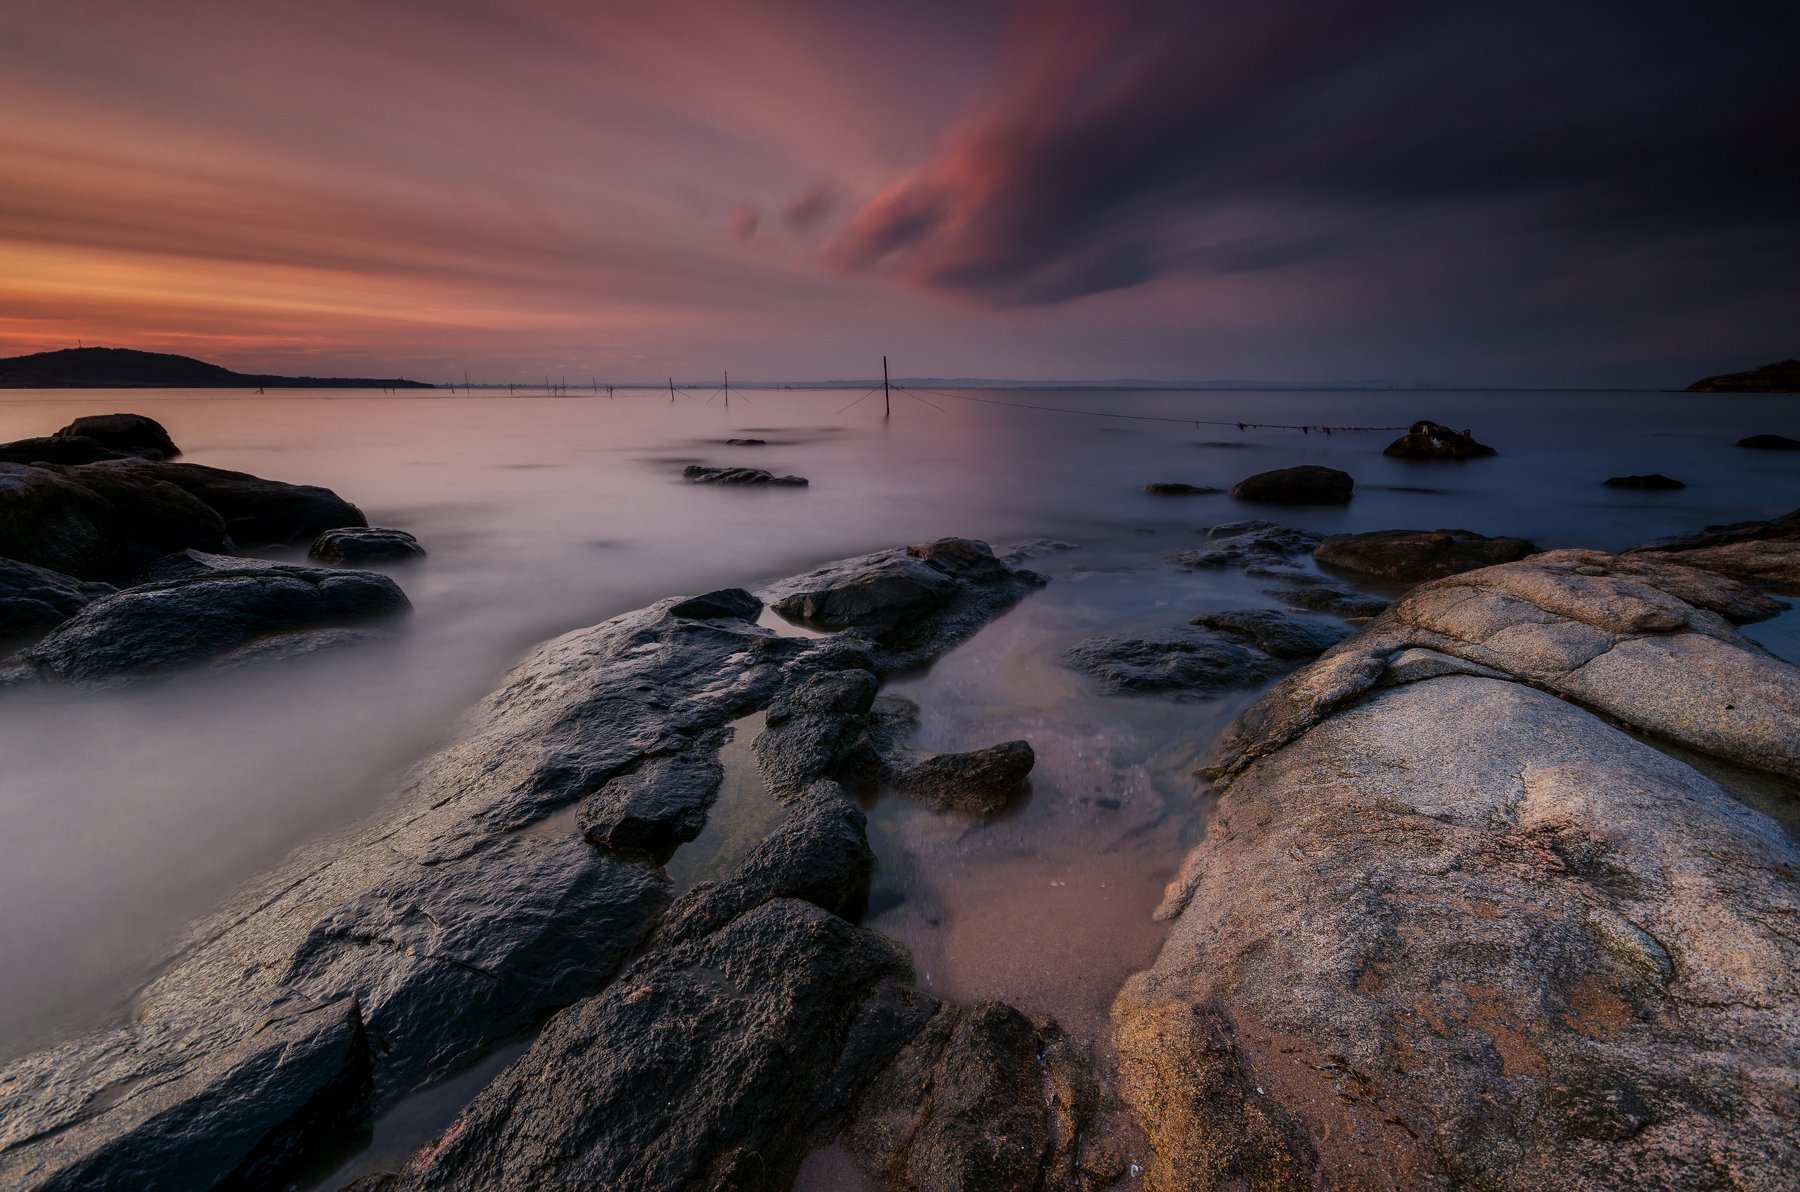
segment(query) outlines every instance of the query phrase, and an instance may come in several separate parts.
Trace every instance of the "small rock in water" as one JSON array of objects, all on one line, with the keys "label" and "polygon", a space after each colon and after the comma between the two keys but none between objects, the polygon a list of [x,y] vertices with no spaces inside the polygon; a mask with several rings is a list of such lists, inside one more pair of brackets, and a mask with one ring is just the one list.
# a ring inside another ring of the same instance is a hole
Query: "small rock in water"
[{"label": "small rock in water", "polygon": [[1202,486],[1176,482],[1154,482],[1145,485],[1144,492],[1150,495],[1204,495],[1221,493],[1222,489],[1216,487]]},{"label": "small rock in water", "polygon": [[1495,456],[1496,450],[1475,440],[1467,430],[1459,432],[1430,420],[1422,420],[1413,424],[1405,434],[1385,448],[1383,454],[1390,457],[1412,459],[1463,459]]},{"label": "small rock in water", "polygon": [[1743,448],[1767,450],[1800,450],[1800,440],[1777,434],[1757,434],[1739,440],[1736,445]]},{"label": "small rock in water", "polygon": [[1538,552],[1536,545],[1517,537],[1491,537],[1460,529],[1432,530],[1391,530],[1329,536],[1321,543],[1314,555],[1319,564],[1356,574],[1411,583],[1435,579],[1496,564],[1516,561]]},{"label": "small rock in water", "polygon": [[1686,489],[1685,483],[1659,473],[1642,475],[1615,476],[1605,481],[1605,485],[1611,487],[1659,491]]},{"label": "small rock in water", "polygon": [[413,535],[401,530],[376,527],[348,527],[324,531],[312,544],[308,556],[313,561],[337,565],[348,565],[386,561],[391,562],[406,561],[425,557],[426,552]]},{"label": "small rock in water", "polygon": [[714,484],[730,486],[806,486],[809,482],[806,478],[795,475],[777,476],[764,469],[743,467],[727,468],[709,467],[701,465],[688,465],[683,472],[684,478],[694,483]]},{"label": "small rock in water", "polygon": [[1296,556],[1310,554],[1321,541],[1321,536],[1266,521],[1255,520],[1226,523],[1212,527],[1206,536],[1216,544],[1202,549],[1177,552],[1168,557],[1170,562],[1185,568],[1240,566],[1264,566]]},{"label": "small rock in water", "polygon": [[1351,499],[1355,481],[1349,474],[1340,470],[1314,465],[1302,465],[1257,474],[1242,480],[1229,491],[1232,497],[1242,501],[1285,504],[1344,504]]},{"label": "small rock in water", "polygon": [[759,446],[767,444],[767,440],[759,438],[732,438],[725,441],[726,445],[739,446]]}]

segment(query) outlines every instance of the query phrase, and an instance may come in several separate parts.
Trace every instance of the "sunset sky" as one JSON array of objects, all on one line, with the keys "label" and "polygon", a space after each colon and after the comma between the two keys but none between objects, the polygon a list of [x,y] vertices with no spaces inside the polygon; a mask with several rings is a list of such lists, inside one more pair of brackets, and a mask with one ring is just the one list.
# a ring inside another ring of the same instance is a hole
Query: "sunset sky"
[{"label": "sunset sky", "polygon": [[95,343],[185,352],[241,368],[500,380],[553,376],[815,378],[870,375],[885,351],[904,375],[1070,378],[1385,379],[1403,383],[1665,385],[1800,353],[1800,4],[1778,3],[1129,2],[996,4],[835,0],[570,0],[9,0],[0,7],[0,355]]}]

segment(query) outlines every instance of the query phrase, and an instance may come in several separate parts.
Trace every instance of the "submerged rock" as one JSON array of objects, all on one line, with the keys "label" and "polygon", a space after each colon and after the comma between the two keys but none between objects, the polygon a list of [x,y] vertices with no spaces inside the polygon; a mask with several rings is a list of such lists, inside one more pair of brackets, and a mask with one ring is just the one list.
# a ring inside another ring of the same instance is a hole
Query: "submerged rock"
[{"label": "submerged rock", "polygon": [[1364,576],[1409,583],[1415,583],[1524,558],[1539,551],[1533,543],[1517,537],[1491,537],[1460,529],[1391,530],[1329,536],[1319,546],[1313,556],[1320,565]]},{"label": "submerged rock", "polygon": [[1280,587],[1262,589],[1262,594],[1281,600],[1290,608],[1319,612],[1350,619],[1374,617],[1391,606],[1389,601],[1364,594],[1320,576],[1302,572],[1273,572],[1284,581]]},{"label": "submerged rock", "polygon": [[1256,474],[1241,481],[1229,490],[1234,499],[1250,502],[1286,504],[1342,504],[1350,501],[1355,483],[1349,474],[1340,470],[1314,465],[1300,465]]},{"label": "submerged rock", "polygon": [[93,600],[116,591],[110,584],[85,583],[53,571],[0,557],[0,650],[41,636],[78,612]]},{"label": "submerged rock", "polygon": [[1656,491],[1682,490],[1686,488],[1685,483],[1658,473],[1653,474],[1617,476],[1610,478],[1604,482],[1606,486],[1612,487]]},{"label": "submerged rock", "polygon": [[1726,618],[1756,616],[1760,599],[1732,581],[1670,564],[1565,550],[1419,587],[1361,634],[1272,689],[1232,730],[1213,772],[1223,785],[1215,820],[1163,904],[1175,926],[1155,966],[1128,982],[1113,1007],[1123,1086],[1152,1143],[1148,1187],[1778,1187],[1800,1159],[1789,1123],[1800,1040],[1790,1012],[1800,951],[1789,925],[1800,910],[1800,852],[1780,828],[1698,772],[1544,688],[1644,726],[1698,750],[1788,775],[1800,774],[1800,672],[1737,635]]},{"label": "submerged rock", "polygon": [[1320,653],[1349,634],[1347,629],[1313,618],[1277,610],[1257,609],[1202,615],[1189,627],[1175,628],[1140,637],[1096,636],[1064,650],[1063,664],[1097,678],[1107,693],[1163,694],[1204,698],[1260,682]]},{"label": "submerged rock", "polygon": [[1203,486],[1174,482],[1154,482],[1145,485],[1143,491],[1150,495],[1202,495],[1215,494],[1225,491],[1217,487]]},{"label": "submerged rock", "polygon": [[426,552],[413,535],[397,529],[370,527],[347,527],[325,531],[314,540],[308,552],[309,560],[336,565],[354,565],[375,562],[400,562],[425,557]]},{"label": "submerged rock", "polygon": [[1406,433],[1385,448],[1383,454],[1389,457],[1411,459],[1448,459],[1457,460],[1493,456],[1498,453],[1492,448],[1475,440],[1467,430],[1460,432],[1429,420],[1422,420],[1413,424]]},{"label": "submerged rock", "polygon": [[1737,447],[1765,450],[1780,450],[1785,451],[1800,450],[1800,440],[1777,434],[1756,434],[1737,441]]},{"label": "submerged rock", "polygon": [[[411,607],[403,592],[387,577],[371,572],[321,570],[303,567],[255,562],[245,567],[220,566],[195,575],[137,586],[95,599],[19,656],[42,677],[65,682],[88,682],[159,674],[202,663],[226,664],[250,659],[233,656],[278,635],[331,629],[405,612]],[[288,657],[310,644],[288,640],[272,656]]]},{"label": "submerged rock", "polygon": [[1175,552],[1168,556],[1168,561],[1185,568],[1244,567],[1287,560],[1311,553],[1323,539],[1319,535],[1266,521],[1252,520],[1220,524],[1207,531],[1209,545],[1200,549]]},{"label": "submerged rock", "polygon": [[699,465],[688,465],[683,472],[684,478],[693,483],[713,484],[746,487],[764,487],[768,486],[789,487],[805,486],[809,484],[807,478],[795,475],[778,476],[764,469],[745,467],[710,467]]}]

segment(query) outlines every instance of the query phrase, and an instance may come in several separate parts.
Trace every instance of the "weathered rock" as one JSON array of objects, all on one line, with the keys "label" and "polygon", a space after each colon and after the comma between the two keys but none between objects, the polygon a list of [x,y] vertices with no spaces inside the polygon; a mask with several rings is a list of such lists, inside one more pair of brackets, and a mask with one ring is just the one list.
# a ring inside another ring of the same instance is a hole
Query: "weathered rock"
[{"label": "weathered rock", "polygon": [[1323,539],[1319,535],[1265,521],[1253,520],[1225,523],[1213,527],[1206,533],[1210,545],[1201,549],[1176,552],[1168,556],[1168,561],[1185,568],[1232,567],[1249,567],[1261,563],[1276,562],[1311,553]]},{"label": "weathered rock", "polygon": [[1800,595],[1800,509],[1768,521],[1709,526],[1698,532],[1661,539],[1633,548],[1631,553],[1666,558],[1675,562],[1714,571],[1785,594]]},{"label": "weathered rock", "polygon": [[1318,564],[1354,574],[1408,583],[1421,582],[1500,563],[1511,562],[1537,553],[1538,549],[1532,542],[1516,537],[1490,537],[1460,529],[1394,530],[1334,535],[1324,539],[1313,554]]},{"label": "weathered rock", "polygon": [[791,692],[782,693],[768,706],[764,730],[752,745],[765,786],[778,798],[794,798],[820,778],[832,776],[846,766],[860,750],[868,724],[866,719],[878,687],[877,676],[868,670],[854,669],[810,675]]},{"label": "weathered rock", "polygon": [[241,547],[306,543],[331,529],[367,526],[366,519],[359,509],[324,487],[291,484],[226,470],[185,463],[125,462],[92,465],[90,471],[105,469],[127,470],[183,489],[220,514],[233,541]]},{"label": "weathered rock", "polygon": [[1262,593],[1280,600],[1290,607],[1352,619],[1374,617],[1391,606],[1389,601],[1370,596],[1314,575],[1301,573],[1282,577],[1287,581],[1280,587],[1262,589]]},{"label": "weathered rock", "polygon": [[1032,1020],[1004,1003],[988,1002],[966,1007],[943,1005],[862,1096],[844,1140],[866,1174],[878,1187],[898,1189],[979,1189],[997,1192],[1057,1192],[1103,1186],[1124,1175],[1124,1160],[1110,1142],[1091,1058],[1050,1019]]},{"label": "weathered rock", "polygon": [[1044,582],[1039,575],[1001,563],[984,542],[949,538],[847,560],[780,583],[765,594],[771,607],[785,618],[830,629],[860,629],[878,646],[877,671],[884,674],[916,664],[961,641]]},{"label": "weathered rock", "polygon": [[1154,482],[1145,485],[1144,492],[1150,495],[1200,495],[1215,494],[1225,491],[1216,487],[1203,486],[1174,482]]},{"label": "weathered rock", "polygon": [[702,620],[721,618],[754,621],[760,614],[763,604],[759,598],[741,588],[717,590],[684,600],[670,606],[668,611],[671,616]]},{"label": "weathered rock", "polygon": [[87,581],[126,582],[141,563],[157,555],[190,547],[218,551],[228,542],[224,522],[216,512],[180,488],[137,473],[111,470],[125,465],[94,464],[81,467],[42,467],[0,463],[0,555]]},{"label": "weathered rock", "polygon": [[1777,434],[1757,434],[1739,440],[1736,445],[1740,447],[1763,450],[1780,450],[1785,451],[1800,450],[1800,440]]},{"label": "weathered rock", "polygon": [[114,450],[95,440],[83,437],[40,436],[0,444],[0,462],[23,464],[55,464],[72,465],[127,458],[125,453]]},{"label": "weathered rock", "polygon": [[309,549],[308,558],[314,561],[335,565],[356,565],[379,562],[403,562],[425,557],[426,552],[413,535],[397,529],[370,527],[349,527],[328,530],[318,536]]},{"label": "weathered rock", "polygon": [[35,639],[64,621],[93,600],[116,591],[110,584],[85,583],[53,571],[0,557],[0,649]]},{"label": "weathered rock", "polygon": [[1064,664],[1097,678],[1108,693],[1167,694],[1201,699],[1256,683],[1291,668],[1298,660],[1313,657],[1347,635],[1348,630],[1316,619],[1275,610],[1241,610],[1198,617],[1192,627],[1179,627],[1136,638],[1105,635],[1089,638],[1063,651]]},{"label": "weathered rock", "polygon": [[1619,476],[1612,477],[1605,481],[1605,485],[1610,487],[1657,491],[1681,490],[1686,488],[1685,483],[1659,473]]},{"label": "weathered rock", "polygon": [[[23,1058],[0,1070],[0,1183],[24,1189],[108,1186],[95,1175],[129,1155],[127,1187],[272,1186],[407,1091],[467,1064],[494,1043],[599,990],[642,943],[668,901],[668,878],[641,857],[597,848],[582,833],[582,813],[558,815],[625,774],[689,783],[693,770],[662,760],[692,749],[703,771],[726,725],[798,685],[812,663],[837,667],[861,648],[856,640],[784,638],[734,617],[684,618],[671,600],[541,645],[472,713],[460,738],[419,764],[381,817],[347,836],[304,849],[194,928],[135,1001],[130,1021]],[[726,886],[697,885],[668,922],[647,979],[667,980],[673,1017],[655,1015],[625,994],[599,1021],[658,1022],[630,1056],[596,1060],[601,1070],[634,1080],[623,1116],[608,1118],[584,1095],[564,1123],[574,1131],[620,1129],[650,1149],[620,1152],[656,1171],[674,1170],[685,1142],[718,1157],[708,1122],[745,1124],[747,1146],[710,1168],[728,1182],[760,1161],[776,1182],[816,1130],[779,1091],[824,1088],[812,1058],[837,1062],[819,1110],[837,1111],[929,1014],[932,1002],[902,990],[904,959],[878,938],[791,898],[810,898],[850,914],[871,860],[855,806],[826,792],[801,800],[788,832]],[[943,603],[944,627],[920,626],[922,636],[947,642],[1004,607],[987,595]],[[322,1022],[327,1011],[340,1015],[338,1062],[311,1064],[286,1023]],[[678,1074],[721,1115],[685,1117],[641,1091],[649,1063],[660,1089]],[[745,1024],[746,1034],[696,1034],[678,1012],[688,1004]],[[665,1066],[664,1046],[688,1050],[689,1067]],[[515,1187],[537,1187],[522,1159]],[[587,1162],[560,1146],[551,1162]]]},{"label": "weathered rock", "polygon": [[[1373,630],[1269,693],[1245,727],[1255,758],[1220,796],[1217,816],[1164,906],[1179,917],[1155,967],[1130,980],[1113,1007],[1124,1094],[1135,1104],[1152,1145],[1149,1189],[1365,1187],[1606,1189],[1785,1186],[1800,1157],[1793,1130],[1800,1037],[1793,1018],[1800,950],[1790,926],[1800,910],[1800,854],[1777,826],[1693,770],[1554,696],[1449,655],[1390,648]],[[1674,611],[1664,602],[1551,556],[1440,582],[1408,596],[1390,618],[1451,591],[1475,604],[1470,585],[1484,576],[1603,587],[1614,617]],[[1525,655],[1561,649],[1566,621],[1515,597],[1480,614],[1510,613],[1512,649]],[[1712,664],[1758,671],[1771,661],[1745,644],[1707,637],[1722,647]],[[1640,658],[1645,680],[1687,686],[1681,658]],[[1360,700],[1343,697],[1354,657],[1367,661]],[[1697,625],[1713,614],[1687,606]]]},{"label": "weathered rock", "polygon": [[1493,456],[1498,453],[1492,448],[1475,440],[1467,430],[1459,432],[1429,420],[1422,420],[1413,424],[1406,433],[1385,448],[1383,454],[1390,457],[1412,459],[1447,459],[1456,460]]},{"label": "weathered rock", "polygon": [[614,778],[580,804],[577,823],[582,833],[594,846],[622,852],[643,852],[662,862],[681,844],[695,839],[705,825],[706,815],[723,781],[723,769],[716,757],[717,743],[644,760],[634,772]]},{"label": "weathered rock", "polygon": [[[371,572],[322,570],[257,562],[252,565],[138,586],[96,599],[19,656],[43,677],[66,682],[90,682],[157,674],[209,662],[231,663],[233,653],[274,636],[306,630],[330,629],[405,612],[411,608],[403,592],[387,577]],[[281,653],[291,657],[291,642]]]},{"label": "weathered rock", "polygon": [[880,758],[880,780],[889,786],[941,810],[953,810],[985,819],[999,813],[1014,795],[1022,789],[1035,763],[1035,754],[1029,742],[1016,739],[980,750],[950,754],[925,754],[905,749],[885,754]]},{"label": "weathered rock", "polygon": [[1656,539],[1631,548],[1631,552],[1642,551],[1679,552],[1746,541],[1800,541],[1800,508],[1778,517],[1763,521],[1748,521],[1719,525],[1710,525],[1699,531]]},{"label": "weathered rock", "polygon": [[85,439],[125,456],[135,456],[148,459],[171,459],[182,454],[163,426],[155,420],[143,415],[127,413],[81,416],[50,436],[56,440]]},{"label": "weathered rock", "polygon": [[1285,504],[1342,504],[1350,501],[1355,483],[1349,474],[1340,470],[1313,465],[1300,465],[1256,474],[1241,481],[1229,490],[1234,499],[1250,502]]},{"label": "weathered rock", "polygon": [[728,486],[753,487],[766,487],[770,486],[789,487],[805,486],[809,484],[807,478],[795,475],[778,476],[764,469],[744,467],[710,467],[699,465],[688,465],[683,472],[684,478],[693,483],[714,484]]}]

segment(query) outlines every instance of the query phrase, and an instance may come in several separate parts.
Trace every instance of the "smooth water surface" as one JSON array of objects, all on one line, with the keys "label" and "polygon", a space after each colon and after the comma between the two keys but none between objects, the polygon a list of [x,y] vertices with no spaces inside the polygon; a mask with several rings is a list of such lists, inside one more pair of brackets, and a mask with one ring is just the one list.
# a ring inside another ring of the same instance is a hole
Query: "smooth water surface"
[{"label": "smooth water surface", "polygon": [[[1139,421],[1013,408],[927,392],[936,409],[904,395],[884,420],[877,397],[845,410],[855,393],[751,391],[725,404],[638,393],[560,398],[110,391],[9,394],[0,400],[0,440],[47,433],[78,415],[131,409],[162,420],[191,461],[334,488],[379,523],[414,531],[431,557],[394,572],[418,609],[401,641],[335,657],[105,693],[16,692],[0,703],[0,1053],[13,1054],[117,1012],[187,920],[300,844],[380,809],[397,773],[453,731],[457,719],[531,643],[674,594],[761,583],[843,556],[953,534],[1004,542],[1052,537],[1081,547],[1032,561],[1053,578],[1046,590],[928,671],[889,686],[922,702],[921,748],[966,748],[1023,735],[1041,756],[1029,799],[986,828],[884,798],[871,807],[871,835],[882,862],[868,921],[911,946],[926,984],[956,997],[1000,996],[1093,1028],[1122,975],[1148,962],[1160,937],[1148,916],[1199,820],[1191,764],[1245,699],[1197,704],[1103,698],[1055,661],[1061,647],[1090,633],[1165,627],[1208,609],[1269,602],[1240,576],[1177,572],[1160,561],[1213,523],[1265,515],[1320,531],[1449,527],[1528,536],[1542,545],[1615,547],[1712,522],[1767,517],[1800,505],[1800,457],[1735,449],[1735,439],[1758,431],[1800,435],[1800,400],[1717,394],[985,391],[984,399],[1188,421]],[[1342,467],[1357,476],[1357,498],[1345,508],[1274,511],[1241,506],[1222,496],[1152,498],[1140,491],[1151,480],[1227,486],[1250,473],[1303,462]],[[1399,426],[1425,417],[1471,429],[1503,454],[1463,464],[1408,464],[1379,455],[1393,434],[1236,430],[1235,421]],[[749,464],[811,477],[806,489],[722,490],[682,482],[688,462]],[[1685,479],[1685,492],[1643,493],[1603,488],[1606,476],[1654,471]],[[1754,632],[1790,655],[1797,639],[1791,615]],[[769,440],[759,448],[724,445],[743,435]]]}]

